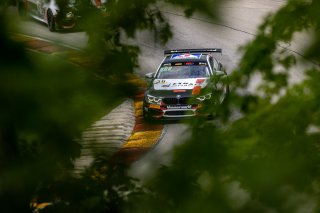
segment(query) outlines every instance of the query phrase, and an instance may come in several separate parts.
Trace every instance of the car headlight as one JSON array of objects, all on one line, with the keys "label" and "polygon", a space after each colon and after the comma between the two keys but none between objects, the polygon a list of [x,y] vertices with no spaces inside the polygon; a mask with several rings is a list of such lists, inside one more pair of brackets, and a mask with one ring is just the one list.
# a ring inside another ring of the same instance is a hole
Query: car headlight
[{"label": "car headlight", "polygon": [[162,102],[162,98],[160,97],[156,97],[151,95],[147,95],[146,100],[148,103],[152,103],[159,104]]},{"label": "car headlight", "polygon": [[197,97],[196,99],[200,101],[202,101],[206,100],[211,99],[212,93],[208,93],[208,94],[201,96]]}]

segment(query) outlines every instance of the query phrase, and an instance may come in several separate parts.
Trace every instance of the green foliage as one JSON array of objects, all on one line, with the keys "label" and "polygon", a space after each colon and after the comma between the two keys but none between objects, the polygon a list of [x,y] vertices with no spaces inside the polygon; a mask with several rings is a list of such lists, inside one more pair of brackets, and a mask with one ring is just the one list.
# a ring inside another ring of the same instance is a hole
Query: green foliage
[{"label": "green foliage", "polygon": [[[283,41],[288,42],[292,40],[294,33],[302,31],[318,31],[319,15],[313,11],[320,9],[318,1],[290,1],[273,16],[269,16],[261,26],[255,39],[242,48],[244,52],[239,68],[230,77],[233,90],[228,101],[228,110],[242,112],[242,118],[234,122],[229,122],[221,129],[221,123],[207,123],[198,128],[203,121],[193,123],[193,135],[198,136],[178,149],[174,161],[173,168],[185,177],[193,177],[197,171],[199,179],[204,172],[211,172],[208,180],[212,182],[223,179],[218,184],[230,186],[235,182],[239,184],[239,188],[229,192],[225,187],[209,187],[213,190],[205,198],[210,198],[211,205],[204,199],[197,211],[204,212],[212,212],[216,211],[221,212],[267,212],[271,211],[282,212],[292,212],[309,209],[310,212],[318,212],[319,193],[318,189],[319,181],[319,101],[318,97],[319,89],[315,82],[319,82],[319,70],[318,66],[307,72],[301,69],[301,72],[308,73],[305,80],[294,86],[288,84],[289,68],[293,68],[297,61],[292,53],[280,50],[279,42]],[[263,93],[263,97],[253,94],[242,95],[239,90],[245,90],[252,78],[257,73],[261,75],[264,81],[260,88]],[[317,61],[319,56],[312,44],[312,46],[305,56]],[[241,196],[231,204],[232,194],[243,193],[242,198],[248,198],[241,204]],[[285,94],[276,102],[272,104],[271,99],[279,94],[285,88]],[[166,188],[172,190],[165,193],[172,196],[179,196],[174,194],[174,183]],[[194,203],[199,203],[197,194],[193,198]],[[199,152],[199,144],[204,145],[205,149]],[[157,185],[168,185],[167,179]],[[185,212],[177,206],[174,211]],[[317,36],[313,44],[317,47],[318,39]],[[195,181],[190,181],[190,185],[194,185]],[[182,174],[179,168],[184,168]],[[159,189],[160,197],[163,193]],[[160,171],[159,177],[163,177]],[[191,196],[194,190],[190,190]],[[281,72],[277,71],[281,67]],[[180,164],[175,163],[180,160]]]},{"label": "green foliage", "polygon": [[[279,76],[281,79],[282,73],[275,73],[273,68],[276,64],[280,64],[286,69],[295,64],[294,56],[287,52],[278,52],[279,47],[278,42],[290,42],[296,32],[317,30],[319,27],[319,15],[314,12],[320,8],[318,1],[294,1],[290,1],[289,2],[274,15],[267,18],[264,23],[260,26],[258,34],[254,40],[243,47],[244,53],[243,58],[240,63],[239,69],[234,76],[235,78],[235,87],[240,86],[245,87],[249,81],[254,72],[260,72],[266,81],[276,83],[277,87],[286,86],[286,82],[283,86],[283,81],[277,82]],[[283,59],[279,61],[279,57]],[[314,54],[310,52],[309,54]]]},{"label": "green foliage", "polygon": [[[30,212],[30,203],[36,189],[42,185],[52,184],[59,175],[67,168],[72,167],[72,160],[79,156],[80,146],[75,140],[80,136],[81,132],[99,117],[105,114],[109,107],[112,108],[123,97],[121,93],[117,93],[111,85],[72,65],[61,61],[54,57],[26,51],[22,45],[12,40],[4,29],[0,34],[0,97],[1,101],[0,110],[0,191],[1,209],[5,212]],[[7,20],[2,13],[0,17],[0,24],[5,30]]]},{"label": "green foliage", "polygon": [[[244,52],[239,68],[229,77],[233,90],[224,109],[217,106],[218,115],[230,115],[230,122],[226,123],[222,119],[215,122],[206,122],[202,117],[192,123],[193,136],[176,150],[171,166],[162,168],[148,186],[152,189],[152,196],[147,195],[143,202],[138,204],[139,208],[144,207],[143,211],[158,212],[177,212],[293,212],[302,211],[317,212],[319,208],[319,101],[318,95],[320,90],[316,82],[320,82],[318,66],[308,72],[300,70],[306,74],[305,79],[293,86],[288,83],[291,68],[295,68],[297,61],[296,56],[289,52],[281,50],[278,42],[291,42],[295,33],[303,31],[318,32],[319,16],[315,11],[320,11],[319,1],[290,1],[273,16],[269,16],[261,26],[255,39],[242,48]],[[255,74],[260,74],[264,80],[260,88],[264,96],[239,93],[239,89],[245,90]],[[316,50],[319,38],[316,33],[314,43],[306,53],[305,58],[309,57],[317,63],[319,54]],[[227,112],[240,111],[242,118],[232,122],[234,115]],[[278,101],[270,102],[277,95]],[[282,90],[286,91],[278,96]]]},{"label": "green foliage", "polygon": [[81,213],[92,212],[119,212],[126,211],[122,208],[127,208],[127,212],[130,212],[133,201],[143,193],[143,188],[138,185],[138,181],[126,175],[127,166],[118,164],[113,164],[102,154],[97,156],[91,168],[87,169],[82,175],[81,178],[69,177],[64,177],[45,186],[40,188],[36,193],[39,197],[38,202],[52,202],[51,206],[45,208],[44,212],[77,212]]},{"label": "green foliage", "polygon": [[191,17],[195,11],[198,11],[212,18],[218,18],[216,14],[217,10],[217,6],[219,5],[219,1],[215,0],[191,0],[187,1],[175,0],[166,0],[166,2],[171,3],[171,4],[185,8],[184,12],[186,17]]},{"label": "green foliage", "polygon": [[[203,108],[210,114],[215,111],[216,118],[210,121],[200,118],[191,123],[192,136],[182,145],[175,149],[174,158],[170,166],[163,166],[152,179],[140,186],[138,181],[127,176],[125,166],[112,164],[102,156],[97,157],[92,167],[79,178],[72,178],[59,175],[79,153],[79,145],[74,140],[89,123],[96,118],[103,106],[111,106],[132,88],[120,80],[132,73],[139,53],[139,47],[123,43],[122,37],[134,38],[137,30],[149,30],[154,32],[155,40],[163,44],[171,38],[172,32],[155,0],[133,1],[111,0],[106,3],[107,12],[99,11],[80,0],[82,14],[88,16],[84,27],[90,38],[88,57],[97,60],[98,64],[94,73],[101,81],[84,72],[46,57],[26,52],[23,46],[11,40],[6,30],[7,22],[4,13],[0,13],[0,67],[0,190],[1,209],[7,212],[29,212],[29,202],[36,193],[44,201],[51,201],[55,204],[46,210],[54,212],[281,212],[319,211],[319,131],[320,121],[319,56],[320,37],[318,32],[320,21],[320,1],[290,0],[277,12],[262,23],[255,39],[242,48],[243,56],[237,70],[230,76],[231,94],[222,105],[218,104],[219,92],[212,106]],[[305,79],[296,85],[291,85],[288,80],[291,70],[300,61],[296,55],[281,48],[279,42],[291,42],[296,32],[305,31],[314,36],[313,44],[305,51],[304,58],[312,61],[315,67],[305,72]],[[166,2],[184,8],[187,18],[197,11],[212,17],[217,13],[211,8],[219,1],[185,1],[167,0]],[[263,81],[259,88],[261,96],[243,92],[256,74],[262,75]],[[125,90],[119,91],[124,86]]]}]

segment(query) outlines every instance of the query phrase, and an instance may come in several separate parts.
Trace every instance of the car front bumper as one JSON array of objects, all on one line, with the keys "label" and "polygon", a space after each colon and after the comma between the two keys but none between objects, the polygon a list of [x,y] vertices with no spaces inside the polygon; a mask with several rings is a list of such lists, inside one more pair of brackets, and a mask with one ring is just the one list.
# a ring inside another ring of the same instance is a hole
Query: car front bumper
[{"label": "car front bumper", "polygon": [[173,119],[186,118],[195,116],[199,115],[198,110],[201,106],[200,104],[185,104],[167,105],[163,104],[159,105],[155,104],[152,104],[145,102],[143,108],[144,113],[147,113],[148,117],[155,119]]}]

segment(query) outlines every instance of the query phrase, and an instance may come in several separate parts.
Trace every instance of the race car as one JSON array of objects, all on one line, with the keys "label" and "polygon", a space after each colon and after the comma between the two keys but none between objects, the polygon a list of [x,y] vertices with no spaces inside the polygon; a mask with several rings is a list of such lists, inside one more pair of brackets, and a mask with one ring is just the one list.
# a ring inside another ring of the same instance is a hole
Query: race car
[{"label": "race car", "polygon": [[66,0],[66,7],[62,12],[58,6],[56,0],[18,0],[18,9],[20,17],[24,18],[31,17],[42,22],[46,23],[50,31],[55,31],[59,29],[74,29],[80,17],[77,13],[76,0]]},{"label": "race car", "polygon": [[149,80],[150,84],[144,95],[143,106],[143,116],[147,121],[158,119],[177,119],[190,117],[199,115],[201,107],[219,91],[221,95],[219,95],[219,102],[223,102],[223,101],[229,92],[229,86],[227,83],[227,74],[223,66],[213,55],[216,53],[222,53],[222,48],[211,48],[209,49],[187,49],[165,50],[163,60],[155,73],[148,73],[144,76]]}]

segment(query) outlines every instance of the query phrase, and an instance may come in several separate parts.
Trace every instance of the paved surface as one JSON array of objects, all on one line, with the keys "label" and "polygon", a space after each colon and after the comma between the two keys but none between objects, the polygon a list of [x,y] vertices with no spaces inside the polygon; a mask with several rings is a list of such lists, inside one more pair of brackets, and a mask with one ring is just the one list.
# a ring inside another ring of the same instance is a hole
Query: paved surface
[{"label": "paved surface", "polygon": [[[144,122],[142,116],[142,103],[144,82],[141,80],[132,76],[131,83],[138,85],[141,88],[141,92],[131,99],[126,100],[112,111],[97,121],[89,128],[84,131],[79,142],[82,146],[81,155],[75,162],[75,169],[74,171],[77,175],[92,163],[96,154],[104,153],[108,157],[117,162],[129,164],[139,159],[144,154],[155,146],[161,137],[163,126],[162,124],[152,125]],[[23,42],[26,47],[33,51],[35,51],[48,54],[68,60],[76,65],[84,67],[92,65],[92,62],[83,57],[81,51],[67,46],[62,46],[46,40],[38,38],[15,34],[11,36],[19,42]]]},{"label": "paved surface", "polygon": [[131,164],[138,160],[148,152],[154,148],[162,138],[164,125],[162,124],[154,124],[146,123],[143,118],[142,112],[143,92],[133,97],[134,102],[135,116],[135,123],[132,134],[119,150],[112,158],[116,162],[127,164]]},{"label": "paved surface", "polygon": [[75,172],[78,173],[82,171],[92,163],[96,154],[104,153],[108,158],[110,158],[119,151],[123,145],[128,139],[132,133],[135,122],[135,114],[134,109],[133,100],[129,99],[114,109],[108,114],[97,121],[89,128],[83,132],[82,136],[82,140],[80,142],[82,146],[81,155],[82,156],[75,161]]}]

